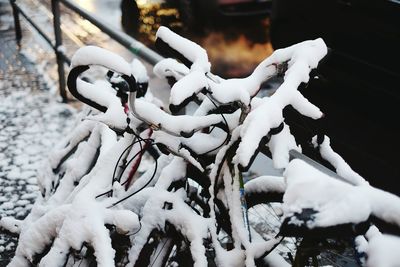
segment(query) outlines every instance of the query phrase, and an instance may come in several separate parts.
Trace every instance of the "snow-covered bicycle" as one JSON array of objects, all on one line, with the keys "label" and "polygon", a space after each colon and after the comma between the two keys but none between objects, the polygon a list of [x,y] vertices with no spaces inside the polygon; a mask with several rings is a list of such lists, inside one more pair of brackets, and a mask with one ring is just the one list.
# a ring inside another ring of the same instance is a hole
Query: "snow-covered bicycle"
[{"label": "snow-covered bicycle", "polygon": [[[158,32],[158,46],[180,60],[184,65],[171,59],[164,60],[155,66],[155,73],[168,79],[172,85],[169,109],[175,114],[186,107],[187,115],[172,115],[161,108],[160,102],[146,92],[146,76],[140,63],[129,64],[119,56],[100,48],[86,47],[79,50],[72,59],[72,68],[68,81],[69,89],[77,98],[101,112],[88,114],[86,120],[80,123],[52,157],[52,165],[40,181],[43,197],[38,199],[30,215],[22,222],[2,218],[2,226],[21,234],[16,254],[10,266],[28,266],[33,263],[43,266],[91,266],[95,263],[100,266],[283,266],[291,264],[295,266],[322,265],[340,261],[340,257],[325,257],[328,250],[338,253],[330,240],[342,234],[353,243],[354,237],[360,251],[396,241],[396,237],[381,235],[372,227],[367,233],[371,214],[376,223],[387,222],[400,226],[400,213],[395,203],[400,203],[397,197],[370,187],[365,181],[351,170],[340,157],[331,150],[328,137],[313,142],[346,182],[341,181],[317,170],[300,159],[290,159],[290,150],[300,151],[281,112],[289,104],[304,115],[318,119],[323,113],[296,91],[299,85],[308,81],[310,72],[326,54],[326,47],[322,40],[307,41],[275,52],[260,64],[248,78],[226,80],[211,74],[207,54],[202,48],[163,27]],[[260,152],[270,153],[275,167],[286,170],[282,177],[263,176],[250,179],[246,184],[243,175]],[[109,70],[107,82],[88,83],[80,75],[94,65],[100,65]],[[276,75],[282,75],[284,81],[272,96],[257,97],[261,83]],[[376,251],[368,249],[368,266],[379,266]],[[148,150],[147,167],[137,174],[141,159],[145,157]],[[279,244],[289,249],[280,255],[276,250]],[[270,214],[265,222],[256,214]],[[265,227],[270,219],[275,220],[271,228]],[[368,244],[363,234],[370,240]]]}]

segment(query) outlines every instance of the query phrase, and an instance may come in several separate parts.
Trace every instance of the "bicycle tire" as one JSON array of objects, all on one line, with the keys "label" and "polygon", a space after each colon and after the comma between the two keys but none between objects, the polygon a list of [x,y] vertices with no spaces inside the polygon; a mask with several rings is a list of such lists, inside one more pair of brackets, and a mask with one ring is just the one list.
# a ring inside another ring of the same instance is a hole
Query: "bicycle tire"
[{"label": "bicycle tire", "polygon": [[134,267],[150,266],[154,267],[175,266],[193,266],[193,261],[189,247],[190,245],[188,240],[178,231],[175,228],[172,224],[166,223],[165,230],[154,229],[148,238],[148,240],[141,250],[138,258],[135,263]]},{"label": "bicycle tire", "polygon": [[[354,247],[354,240],[356,236],[349,236],[338,239],[329,238],[321,236],[313,237],[300,234],[296,236],[286,236],[277,248],[278,253],[282,256],[287,263],[297,267],[310,266],[324,266],[328,264],[335,266],[359,266],[359,259]],[[264,209],[267,214],[262,220],[267,225],[273,225],[275,220],[275,228],[279,223],[279,228],[274,230],[270,229],[275,235],[280,235],[282,230],[281,226],[282,222],[281,219],[277,220],[280,214],[273,214],[274,208],[270,209],[272,205],[282,203],[284,193],[271,192],[265,191],[259,191],[255,192],[246,192],[246,197],[249,213],[260,205],[264,206],[260,209]],[[268,266],[262,258],[256,261],[257,266]],[[251,225],[253,222],[253,228],[257,229],[257,225],[254,225],[254,218],[252,221],[252,216],[249,216]],[[261,235],[265,234],[266,230],[263,230]],[[270,207],[268,212],[265,208]],[[261,215],[259,211],[257,213]]]}]

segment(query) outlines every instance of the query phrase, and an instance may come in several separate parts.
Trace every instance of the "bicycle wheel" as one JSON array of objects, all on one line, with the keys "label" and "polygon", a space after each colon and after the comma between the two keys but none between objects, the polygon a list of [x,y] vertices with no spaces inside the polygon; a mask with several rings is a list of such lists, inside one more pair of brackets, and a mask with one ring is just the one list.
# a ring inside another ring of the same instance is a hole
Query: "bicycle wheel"
[{"label": "bicycle wheel", "polygon": [[[137,244],[140,248],[132,253],[133,256],[134,266],[174,266],[189,267],[195,264],[191,249],[193,249],[191,241],[186,235],[187,228],[195,231],[193,224],[190,228],[178,226],[176,228],[167,218],[165,223],[157,226],[153,229],[146,229],[144,233],[148,233],[139,238]],[[187,198],[182,204],[187,205],[186,211],[191,211],[194,216],[209,217],[209,211],[206,199],[199,196],[202,189],[200,185],[190,178],[187,178],[175,181],[170,184],[167,191],[172,192],[176,192],[183,189],[187,190]],[[211,246],[211,242],[207,237],[202,240],[205,250],[205,258],[201,259],[202,262],[207,261],[208,266],[216,266],[215,261],[215,253]],[[162,209],[168,212],[177,205],[169,202],[165,201]],[[193,240],[195,248],[199,246],[198,242]],[[135,238],[131,247],[135,250]],[[146,223],[145,215],[142,219],[142,223]],[[140,244],[142,239],[146,239],[146,243]],[[140,235],[140,230],[138,234]]]},{"label": "bicycle wheel", "polygon": [[[354,239],[359,233],[364,231],[364,225],[347,225],[335,226],[331,228],[320,229],[316,231],[302,228],[297,228],[291,224],[290,229],[288,229],[288,223],[290,219],[283,220],[282,203],[284,187],[279,188],[277,181],[279,177],[261,177],[266,179],[258,181],[257,190],[253,184],[255,181],[249,183],[245,186],[249,217],[250,224],[257,233],[266,240],[279,236],[284,237],[274,250],[290,265],[295,266],[324,266],[328,265],[335,266],[359,266],[357,256],[354,247]],[[267,259],[260,259],[256,261],[258,266],[268,266]],[[344,234],[338,238],[332,238],[337,235],[338,231]],[[260,182],[264,182],[270,186],[260,187]],[[304,218],[299,216],[296,219]],[[305,216],[309,214],[301,214]]]},{"label": "bicycle wheel", "polygon": [[193,260],[191,255],[189,246],[190,246],[189,242],[181,233],[177,231],[173,225],[166,223],[165,230],[154,229],[151,233],[146,244],[144,245],[134,266],[136,267],[149,266],[159,267],[170,266],[193,266]]}]

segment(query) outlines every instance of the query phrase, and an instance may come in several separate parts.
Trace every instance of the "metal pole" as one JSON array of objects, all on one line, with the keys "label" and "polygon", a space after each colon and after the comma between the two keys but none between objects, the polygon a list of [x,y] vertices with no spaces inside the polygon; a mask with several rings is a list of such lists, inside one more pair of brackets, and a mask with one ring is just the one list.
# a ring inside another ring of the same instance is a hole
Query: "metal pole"
[{"label": "metal pole", "polygon": [[53,18],[53,22],[55,38],[55,51],[58,68],[59,82],[59,86],[60,94],[64,103],[66,103],[68,99],[67,100],[66,88],[65,73],[64,69],[63,54],[61,50],[62,44],[62,36],[60,24],[60,14],[59,1],[57,0],[52,0],[51,3]]},{"label": "metal pole", "polygon": [[84,10],[70,0],[60,0],[66,7],[72,10],[90,22],[112,38],[113,39],[130,50],[131,52],[145,60],[151,64],[154,65],[164,58],[152,50],[146,47],[145,45],[126,34],[115,29],[103,22],[96,16]]},{"label": "metal pole", "polygon": [[10,0],[10,4],[11,4],[13,10],[14,22],[15,27],[16,41],[19,48],[21,45],[22,34],[19,17],[19,13],[15,2],[17,0]]}]

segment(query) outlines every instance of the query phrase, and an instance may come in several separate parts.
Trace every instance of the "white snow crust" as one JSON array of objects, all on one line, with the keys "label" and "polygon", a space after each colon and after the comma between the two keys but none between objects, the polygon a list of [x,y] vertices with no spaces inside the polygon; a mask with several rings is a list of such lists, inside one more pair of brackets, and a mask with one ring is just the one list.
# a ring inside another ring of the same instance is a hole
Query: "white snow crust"
[{"label": "white snow crust", "polygon": [[186,58],[190,60],[193,64],[191,68],[193,70],[198,69],[205,73],[210,71],[211,64],[209,63],[207,53],[204,49],[195,43],[187,39],[182,37],[168,29],[167,27],[162,26],[157,30],[156,37],[160,38],[170,46],[175,49],[179,52]]},{"label": "white snow crust", "polygon": [[120,56],[108,50],[95,46],[84,46],[76,51],[71,60],[71,67],[82,65],[98,65],[103,66],[112,70],[116,72],[130,76],[131,74],[131,67],[128,62],[127,62]]}]

